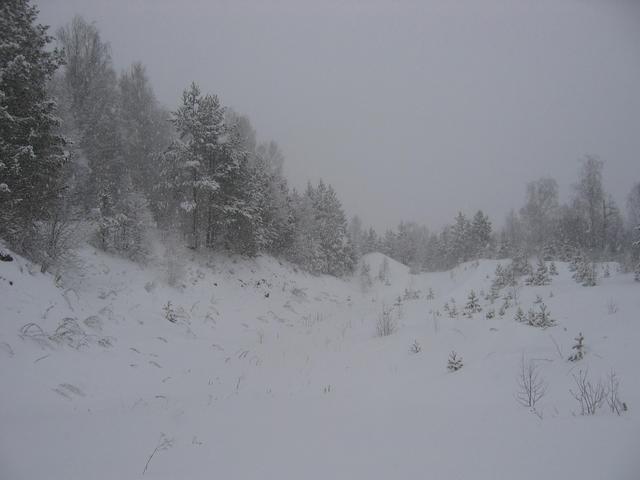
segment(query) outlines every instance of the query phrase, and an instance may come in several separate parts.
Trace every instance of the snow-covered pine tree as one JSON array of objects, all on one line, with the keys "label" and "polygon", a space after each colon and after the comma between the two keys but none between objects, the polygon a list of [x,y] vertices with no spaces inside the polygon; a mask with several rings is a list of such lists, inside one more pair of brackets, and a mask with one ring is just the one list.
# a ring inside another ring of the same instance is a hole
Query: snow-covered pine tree
[{"label": "snow-covered pine tree", "polygon": [[556,262],[552,260],[549,267],[549,274],[553,276],[557,276],[558,274],[557,268],[555,263]]},{"label": "snow-covered pine tree", "polygon": [[474,290],[471,290],[468,296],[467,302],[464,309],[464,313],[469,319],[476,313],[482,311],[482,307],[480,306],[479,299],[476,294]]},{"label": "snow-covered pine tree", "polygon": [[550,282],[549,271],[543,259],[539,258],[537,263],[536,270],[529,275],[526,280],[526,285],[541,286],[548,285]]},{"label": "snow-covered pine tree", "polygon": [[456,217],[455,222],[450,228],[448,234],[448,241],[447,246],[449,262],[453,266],[469,260],[471,248],[471,224],[463,213],[460,211]]},{"label": "snow-covered pine tree", "polygon": [[374,229],[371,226],[364,235],[361,248],[361,252],[363,255],[372,252],[379,251],[380,248],[378,235]]},{"label": "snow-covered pine tree", "polygon": [[463,366],[462,358],[458,356],[458,354],[454,351],[452,351],[449,356],[447,366],[447,368],[450,372],[454,372],[460,370]]},{"label": "snow-covered pine tree", "polygon": [[488,216],[483,213],[482,210],[478,210],[473,219],[471,224],[469,236],[470,236],[470,253],[473,258],[479,258],[481,257],[490,258],[493,254],[491,246],[491,240],[492,226]]},{"label": "snow-covered pine tree", "polygon": [[293,220],[293,240],[286,253],[287,258],[309,272],[320,273],[323,267],[322,256],[318,237],[316,239],[314,222],[315,214],[311,191],[314,187],[309,183],[305,194],[301,195],[294,189],[291,195],[291,200]]},{"label": "snow-covered pine tree", "polygon": [[568,267],[570,272],[576,272],[581,264],[585,263],[584,255],[581,251],[576,249],[571,254]]},{"label": "snow-covered pine tree", "polygon": [[308,184],[305,194],[299,197],[293,202],[294,212],[295,238],[290,257],[311,272],[341,276],[352,271],[355,264],[353,250],[348,236],[346,218],[336,194],[332,187],[320,181],[317,187]]},{"label": "snow-covered pine tree", "polygon": [[0,235],[17,249],[28,254],[37,234],[37,222],[50,217],[58,195],[62,189],[61,174],[66,157],[63,151],[64,139],[56,133],[59,121],[56,115],[56,103],[47,93],[47,83],[61,63],[60,51],[49,48],[52,39],[47,33],[47,27],[36,23],[39,10],[27,0],[5,0],[0,5]]},{"label": "snow-covered pine tree", "polygon": [[325,266],[322,272],[337,276],[342,276],[352,271],[354,264],[354,253],[347,232],[347,221],[341,204],[332,186],[320,181],[315,191],[314,201],[315,213],[315,223],[320,244],[323,254]]},{"label": "snow-covered pine tree", "polygon": [[525,323],[527,320],[527,319],[524,312],[521,307],[518,307],[518,308],[515,314],[514,319],[517,322],[521,323]]},{"label": "snow-covered pine tree", "polygon": [[514,257],[510,265],[510,269],[512,273],[515,278],[520,277],[524,275],[528,275],[532,273],[532,268],[529,262],[526,254],[524,250],[520,250]]},{"label": "snow-covered pine tree", "polygon": [[230,205],[214,202],[214,195],[221,189],[221,183],[238,170],[237,159],[224,154],[222,146],[227,134],[224,122],[224,109],[215,95],[202,95],[199,87],[194,82],[183,93],[181,105],[172,114],[172,122],[180,137],[173,141],[162,157],[161,180],[159,187],[167,200],[164,206],[169,212],[169,217],[175,216],[183,232],[190,238],[188,246],[198,249],[202,244],[206,232],[206,243],[212,245],[215,237],[216,218],[228,214]]},{"label": "snow-covered pine tree", "polygon": [[535,311],[531,308],[528,309],[526,316],[526,323],[530,326],[536,326],[537,320],[537,316]]},{"label": "snow-covered pine tree", "polygon": [[535,326],[542,328],[547,328],[555,325],[555,321],[552,317],[547,307],[544,303],[540,303],[538,312],[536,312],[535,319]]},{"label": "snow-covered pine tree", "polygon": [[552,242],[548,242],[544,244],[542,252],[542,259],[545,261],[553,261],[557,256],[557,250],[555,244]]},{"label": "snow-covered pine tree", "polygon": [[598,273],[594,262],[586,262],[579,267],[577,279],[578,278],[581,280],[578,280],[583,286],[588,287],[592,287],[597,285],[597,279]]},{"label": "snow-covered pine tree", "polygon": [[581,360],[584,356],[584,338],[581,331],[578,336],[575,338],[576,344],[572,346],[572,350],[574,350],[573,354],[569,356],[568,360],[573,362]]},{"label": "snow-covered pine tree", "polygon": [[444,307],[443,308],[447,313],[450,319],[451,318],[458,318],[458,313],[457,306],[456,302],[454,298],[451,298],[449,302],[446,302]]},{"label": "snow-covered pine tree", "polygon": [[147,258],[150,251],[147,233],[153,222],[146,198],[134,189],[129,180],[120,190],[121,194],[115,202],[109,195],[105,194],[102,199],[98,211],[96,238],[97,246],[106,251],[116,252],[138,262],[144,262]]}]

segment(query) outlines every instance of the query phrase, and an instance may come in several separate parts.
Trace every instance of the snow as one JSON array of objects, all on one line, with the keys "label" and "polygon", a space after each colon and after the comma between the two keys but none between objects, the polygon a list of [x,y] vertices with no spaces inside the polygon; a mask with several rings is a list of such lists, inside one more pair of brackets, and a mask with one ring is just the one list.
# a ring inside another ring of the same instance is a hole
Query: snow
[{"label": "snow", "polygon": [[[497,261],[468,262],[448,272],[411,275],[408,268],[380,254],[368,254],[362,261],[369,263],[373,285],[365,289],[357,276],[343,281],[329,276],[314,277],[266,255],[255,259],[181,252],[182,278],[176,286],[167,285],[166,255],[160,255],[145,268],[86,247],[79,255],[80,266],[56,285],[55,279],[16,254],[13,262],[0,262],[0,384],[0,479],[128,479],[143,478],[240,478],[368,479],[385,478],[480,479],[513,478],[637,479],[640,473],[640,382],[636,347],[640,342],[640,290],[631,275],[612,272],[592,289],[577,285],[562,262],[550,286],[522,287],[521,304],[525,312],[540,294],[558,325],[544,330],[513,322],[514,306],[502,318],[486,319],[484,310],[470,319],[433,316],[452,297],[461,310],[471,289],[475,289],[485,310],[487,302],[478,292],[489,290]],[[593,417],[582,416],[568,389],[573,388],[572,373],[586,369],[595,381],[614,369],[621,381],[620,396],[630,409],[619,417],[605,406]],[[516,377],[522,355],[537,362],[549,389],[533,413],[516,402]],[[32,321],[51,337],[65,318],[76,319],[86,345],[75,349],[60,334],[55,339],[20,337],[20,328]],[[385,338],[375,337],[375,322],[384,305],[393,305],[406,290],[419,291],[421,296],[394,308],[399,330]],[[566,361],[578,332],[585,336],[586,354],[581,362]],[[451,349],[461,356],[465,367],[451,374],[445,366]],[[376,276],[385,259],[389,267],[388,282],[380,282]],[[173,324],[164,317],[168,301],[178,320]],[[409,347],[417,339],[423,350],[410,354]],[[435,292],[435,300],[425,299],[429,287]],[[616,304],[617,312],[609,313],[608,304]]]}]

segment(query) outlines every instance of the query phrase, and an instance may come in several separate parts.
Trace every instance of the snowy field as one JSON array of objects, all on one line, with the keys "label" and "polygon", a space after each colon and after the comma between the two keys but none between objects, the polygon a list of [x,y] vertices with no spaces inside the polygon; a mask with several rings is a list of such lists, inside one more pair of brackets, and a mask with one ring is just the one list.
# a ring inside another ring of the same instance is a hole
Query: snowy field
[{"label": "snowy field", "polygon": [[[500,298],[492,307],[480,292],[489,293],[497,260],[463,264],[450,272],[413,275],[403,266],[389,259],[388,282],[376,278],[385,258],[377,253],[363,257],[372,269],[373,285],[365,286],[358,275],[349,280],[311,276],[269,257],[246,260],[219,256],[179,258],[184,267],[172,269],[177,284],[169,286],[167,268],[161,259],[144,268],[87,248],[81,252],[79,269],[58,282],[20,257],[0,265],[0,478],[9,480],[58,479],[394,479],[640,479],[640,289],[630,275],[618,273],[612,263],[610,276],[591,289],[577,285],[561,262],[550,286],[520,288],[519,303],[526,312],[540,295],[558,325],[543,330],[514,321],[515,306],[488,320],[486,311],[500,306]],[[594,416],[583,416],[572,393],[580,369],[595,383],[615,369],[626,410],[619,417],[605,402]],[[517,402],[518,374],[523,356],[536,366],[548,388],[533,411]],[[478,293],[483,310],[472,317],[449,318],[442,307],[453,298],[461,314],[471,289]],[[383,308],[390,309],[396,332],[384,337],[376,336],[376,324]],[[584,335],[585,356],[577,362],[567,361],[579,331]],[[452,349],[461,356],[464,367],[456,372],[447,371],[447,360]],[[415,341],[422,351],[410,352]]]}]

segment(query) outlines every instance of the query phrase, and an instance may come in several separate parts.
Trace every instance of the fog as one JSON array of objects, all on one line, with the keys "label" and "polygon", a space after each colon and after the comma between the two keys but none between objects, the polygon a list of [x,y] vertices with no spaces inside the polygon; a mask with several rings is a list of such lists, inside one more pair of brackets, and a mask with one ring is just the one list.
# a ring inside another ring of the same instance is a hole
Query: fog
[{"label": "fog", "polygon": [[218,94],[223,103],[249,116],[262,140],[275,139],[286,154],[286,172],[294,187],[322,178],[335,186],[348,214],[359,214],[365,223],[383,229],[405,218],[436,227],[450,221],[459,209],[470,213],[481,207],[498,223],[507,210],[522,206],[525,181],[552,175],[560,184],[562,200],[569,196],[582,156],[593,153],[605,161],[605,186],[622,206],[632,184],[640,178],[640,2],[592,1],[421,1],[228,1],[182,0],[39,0],[40,21],[55,28],[69,21],[75,13],[94,21],[112,48],[113,63],[120,69],[139,59],[145,64],[159,100],[174,109],[184,88],[195,79],[205,92]]}]

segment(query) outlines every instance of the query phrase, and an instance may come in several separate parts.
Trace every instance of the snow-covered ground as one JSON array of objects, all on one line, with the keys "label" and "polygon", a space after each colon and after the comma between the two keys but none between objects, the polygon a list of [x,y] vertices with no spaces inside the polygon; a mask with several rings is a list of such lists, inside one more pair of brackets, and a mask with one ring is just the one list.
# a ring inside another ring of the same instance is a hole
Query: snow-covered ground
[{"label": "snow-covered ground", "polygon": [[[502,317],[484,318],[489,303],[481,297],[484,311],[471,318],[448,318],[442,306],[453,297],[461,311],[470,290],[488,292],[497,261],[472,262],[445,273],[410,275],[408,269],[390,259],[388,283],[375,278],[385,258],[377,253],[365,257],[375,281],[368,288],[357,275],[349,280],[310,276],[268,256],[250,260],[217,256],[185,256],[178,284],[170,287],[162,260],[144,268],[87,248],[80,252],[81,267],[57,285],[54,279],[20,257],[0,265],[0,479],[121,479],[146,478],[183,479],[363,479],[418,478],[441,479],[640,479],[640,286],[611,266],[611,276],[592,289],[576,285],[563,263],[550,286],[521,288],[519,301],[526,312],[539,294],[558,324],[545,330],[514,322],[515,307]],[[575,389],[572,374],[587,370],[594,383],[614,369],[620,381],[620,396],[629,409],[618,417],[605,403],[595,416],[583,416],[569,389]],[[522,356],[536,363],[549,388],[533,412],[516,402],[517,376]],[[390,308],[398,330],[388,337],[376,337],[376,322],[383,308]],[[566,361],[578,332],[585,334],[586,356],[579,362]],[[465,367],[454,373],[446,371],[450,350],[460,353]],[[406,290],[418,292],[419,299],[397,300]],[[418,354],[409,351],[415,340],[423,348]],[[430,287],[436,298],[427,299]]]}]

